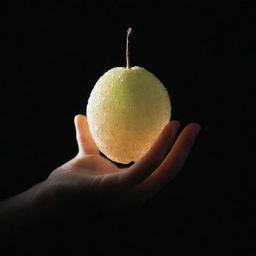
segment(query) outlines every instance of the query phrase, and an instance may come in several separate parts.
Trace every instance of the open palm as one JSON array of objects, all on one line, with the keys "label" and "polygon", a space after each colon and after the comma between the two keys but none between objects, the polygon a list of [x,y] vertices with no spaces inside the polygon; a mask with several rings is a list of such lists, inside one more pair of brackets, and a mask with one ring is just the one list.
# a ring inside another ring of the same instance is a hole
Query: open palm
[{"label": "open palm", "polygon": [[137,162],[128,168],[119,168],[113,163],[100,155],[99,150],[94,141],[89,131],[86,115],[77,115],[75,118],[76,135],[79,151],[76,157],[53,171],[48,178],[47,181],[51,188],[54,188],[55,192],[64,195],[79,195],[83,194],[92,199],[100,199],[106,201],[110,199],[114,199],[119,201],[144,202],[154,195],[165,185],[176,176],[183,166],[194,143],[196,136],[200,130],[200,126],[195,123],[191,123],[184,128],[176,140],[176,135],[180,125],[178,121],[171,121],[167,124],[158,138],[150,150]]}]

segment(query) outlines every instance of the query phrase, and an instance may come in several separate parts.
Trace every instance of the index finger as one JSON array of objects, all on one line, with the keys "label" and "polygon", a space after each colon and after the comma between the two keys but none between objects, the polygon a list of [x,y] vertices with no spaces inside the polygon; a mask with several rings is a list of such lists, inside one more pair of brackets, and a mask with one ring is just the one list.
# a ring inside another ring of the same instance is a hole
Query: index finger
[{"label": "index finger", "polygon": [[201,128],[197,123],[191,123],[185,127],[179,136],[171,150],[162,163],[147,179],[138,185],[131,191],[131,195],[135,195],[138,199],[140,196],[143,200],[147,199],[151,197],[155,194],[164,186],[173,179],[175,178],[182,168],[186,160],[198,134]]},{"label": "index finger", "polygon": [[150,150],[146,154],[143,158],[134,164],[129,168],[128,168],[126,172],[120,173],[119,180],[120,178],[120,184],[125,188],[133,186],[139,183],[149,176],[160,164],[166,153],[168,146],[174,142],[176,135],[178,129],[180,125],[178,121],[172,121],[167,124],[158,138]]}]

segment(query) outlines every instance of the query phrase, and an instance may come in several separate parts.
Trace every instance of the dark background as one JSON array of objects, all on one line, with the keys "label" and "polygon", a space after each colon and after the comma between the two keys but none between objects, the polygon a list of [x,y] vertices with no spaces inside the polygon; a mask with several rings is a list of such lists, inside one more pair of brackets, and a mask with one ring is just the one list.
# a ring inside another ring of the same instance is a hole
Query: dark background
[{"label": "dark background", "polygon": [[[111,218],[111,224],[103,224],[105,218],[90,220],[99,226],[93,237],[88,233],[85,227],[86,220],[80,222],[81,226],[73,230],[72,237],[67,231],[65,240],[57,235],[54,243],[57,250],[64,247],[66,252],[75,255],[83,255],[89,248],[98,252],[113,251],[113,246],[123,256],[125,252],[132,254],[175,255],[183,249],[204,249],[207,256],[213,248],[221,248],[225,255],[253,255],[256,246],[255,227],[255,171],[254,162],[255,150],[254,146],[255,138],[253,105],[255,80],[254,67],[256,54],[254,37],[255,31],[255,9],[248,6],[247,1],[243,1],[226,9],[222,7],[216,8],[202,5],[198,7],[185,5],[178,8],[172,8],[166,13],[158,13],[153,4],[147,3],[151,9],[139,9],[134,1],[127,2],[113,1],[97,7],[103,14],[90,15],[91,7],[81,8],[75,4],[71,5],[65,4],[58,8],[48,9],[44,6],[32,8],[27,7],[22,3],[4,8],[1,25],[2,45],[0,49],[1,75],[1,147],[0,198],[4,199],[21,192],[47,178],[51,171],[73,157],[77,150],[73,122],[74,116],[79,113],[85,114],[86,105],[91,90],[99,77],[112,67],[125,65],[125,40],[127,27],[131,27],[135,30],[132,42],[132,64],[144,67],[156,75],[168,89],[173,107],[173,119],[180,120],[183,126],[193,121],[202,124],[202,130],[182,173],[166,187],[147,205],[138,211],[137,215],[129,211],[116,221]],[[50,243],[41,236],[40,249],[50,247]]]}]

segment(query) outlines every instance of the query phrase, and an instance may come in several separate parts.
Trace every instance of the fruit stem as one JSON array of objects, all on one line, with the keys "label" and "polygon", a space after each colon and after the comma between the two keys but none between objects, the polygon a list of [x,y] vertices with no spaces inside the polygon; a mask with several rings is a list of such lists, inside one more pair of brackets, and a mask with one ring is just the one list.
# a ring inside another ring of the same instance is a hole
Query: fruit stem
[{"label": "fruit stem", "polygon": [[132,28],[128,28],[127,32],[126,43],[126,68],[130,69],[131,68],[130,59],[130,38],[133,31]]}]

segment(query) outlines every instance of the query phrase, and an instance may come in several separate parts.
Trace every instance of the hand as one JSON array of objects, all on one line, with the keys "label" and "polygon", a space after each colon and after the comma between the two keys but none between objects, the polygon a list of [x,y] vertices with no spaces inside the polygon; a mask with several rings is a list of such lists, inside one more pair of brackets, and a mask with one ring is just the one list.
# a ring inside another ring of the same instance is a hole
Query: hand
[{"label": "hand", "polygon": [[174,178],[182,168],[194,143],[196,137],[200,130],[200,126],[195,123],[191,123],[185,127],[176,140],[176,135],[180,125],[178,121],[172,121],[167,124],[158,138],[150,150],[137,162],[128,168],[119,168],[114,164],[100,155],[99,151],[89,131],[86,116],[82,115],[77,115],[75,119],[76,137],[79,150],[77,156],[52,172],[46,181],[47,186],[54,198],[61,198],[64,200],[68,197],[74,197],[83,195],[88,199],[94,201],[108,202],[113,200],[118,203],[131,202],[137,202],[141,203],[146,201],[156,194],[159,190]]},{"label": "hand", "polygon": [[[200,130],[200,126],[194,123],[188,124],[176,139],[176,135],[180,125],[178,121],[172,121],[168,123],[150,150],[137,162],[128,168],[117,168],[117,166],[99,154],[99,150],[95,144],[89,131],[86,117],[78,114],[75,118],[76,135],[79,149],[78,154],[71,160],[53,171],[46,180],[36,185],[24,192],[13,197],[0,202],[0,219],[1,233],[8,237],[11,235],[10,241],[16,240],[11,237],[17,235],[16,239],[20,240],[20,231],[30,229],[32,237],[34,233],[34,228],[41,230],[50,219],[56,221],[62,217],[66,226],[66,218],[69,217],[72,221],[75,216],[79,222],[78,213],[84,218],[84,213],[93,214],[100,208],[107,210],[117,206],[130,206],[130,203],[135,203],[141,205],[153,196],[179,173],[185,162],[197,135]],[[74,211],[75,215],[69,215],[73,213]],[[87,207],[80,207],[84,205]]]}]

